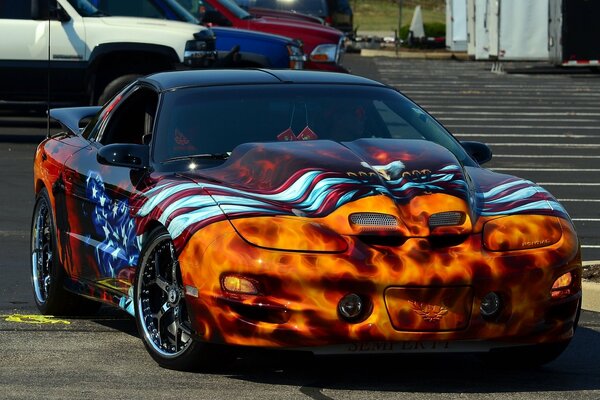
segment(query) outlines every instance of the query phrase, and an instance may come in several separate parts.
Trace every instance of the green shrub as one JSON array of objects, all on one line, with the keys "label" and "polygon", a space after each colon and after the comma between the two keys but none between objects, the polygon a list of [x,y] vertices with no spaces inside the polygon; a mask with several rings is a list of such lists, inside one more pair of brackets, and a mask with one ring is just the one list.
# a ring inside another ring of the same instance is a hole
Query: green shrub
[{"label": "green shrub", "polygon": [[[437,22],[433,22],[431,23],[424,23],[425,36],[430,37],[440,37],[446,35],[446,24]],[[400,31],[400,38],[404,40],[408,39],[409,25],[404,25]]]}]

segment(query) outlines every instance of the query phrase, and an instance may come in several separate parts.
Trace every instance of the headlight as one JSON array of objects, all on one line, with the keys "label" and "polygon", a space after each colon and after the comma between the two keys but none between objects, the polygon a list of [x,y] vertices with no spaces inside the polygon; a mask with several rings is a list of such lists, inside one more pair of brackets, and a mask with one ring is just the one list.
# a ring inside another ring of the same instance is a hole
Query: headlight
[{"label": "headlight", "polygon": [[483,232],[483,244],[488,250],[495,251],[504,251],[529,249],[549,246],[558,242],[562,236],[562,229],[561,224],[558,218],[553,216],[531,215],[515,215],[503,217],[489,221],[484,225]]},{"label": "headlight", "polygon": [[338,234],[324,226],[304,218],[296,217],[258,217],[243,219],[234,219],[230,221],[238,233],[244,240],[256,246],[272,249],[290,251],[321,252],[344,252],[347,248],[347,242]]},{"label": "headlight", "polygon": [[303,51],[301,43],[300,42],[287,46],[288,51],[289,55],[289,69],[295,69],[300,70],[304,68],[304,62],[306,61],[306,57]]},{"label": "headlight", "polygon": [[206,29],[195,34],[194,35],[195,40],[190,40],[186,42],[184,54],[184,63],[189,66],[206,67],[212,64],[216,58],[215,43],[215,37],[212,30]]},{"label": "headlight", "polygon": [[314,62],[337,62],[338,58],[339,46],[335,44],[321,44],[312,51],[310,55],[310,60]]}]

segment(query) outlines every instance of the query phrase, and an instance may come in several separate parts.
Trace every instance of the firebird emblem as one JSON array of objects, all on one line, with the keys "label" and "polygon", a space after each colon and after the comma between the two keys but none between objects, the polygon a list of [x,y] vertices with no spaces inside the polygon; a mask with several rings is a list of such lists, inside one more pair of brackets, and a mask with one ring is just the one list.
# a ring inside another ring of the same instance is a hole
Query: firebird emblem
[{"label": "firebird emblem", "polygon": [[426,321],[429,322],[435,322],[439,321],[448,313],[448,309],[442,306],[419,303],[420,302],[409,301],[414,311]]},{"label": "firebird emblem", "polygon": [[[387,181],[400,179],[404,170],[405,166],[402,161],[394,161],[384,165],[375,165],[371,167],[382,177]],[[370,168],[368,164],[364,162],[360,164],[365,167]]]}]

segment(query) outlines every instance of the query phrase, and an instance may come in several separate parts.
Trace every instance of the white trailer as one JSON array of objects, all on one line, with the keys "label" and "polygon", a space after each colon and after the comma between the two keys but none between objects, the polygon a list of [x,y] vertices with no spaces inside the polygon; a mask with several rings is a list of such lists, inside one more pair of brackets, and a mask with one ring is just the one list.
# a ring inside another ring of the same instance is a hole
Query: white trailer
[{"label": "white trailer", "polygon": [[500,0],[498,42],[498,60],[549,60],[548,39],[548,25],[549,5],[548,0]]},{"label": "white trailer", "polygon": [[467,24],[469,37],[474,39],[474,44],[470,46],[472,53],[477,60],[549,60],[548,41],[548,0],[472,0],[473,4],[468,7],[469,13],[474,16],[474,24]]},{"label": "white trailer", "polygon": [[446,0],[446,49],[453,51],[467,51],[467,0]]}]

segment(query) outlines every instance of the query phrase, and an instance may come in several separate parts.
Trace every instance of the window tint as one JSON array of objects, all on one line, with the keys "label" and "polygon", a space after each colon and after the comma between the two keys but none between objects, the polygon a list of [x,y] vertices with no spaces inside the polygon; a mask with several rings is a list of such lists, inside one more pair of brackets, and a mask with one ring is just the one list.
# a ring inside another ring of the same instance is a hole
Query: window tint
[{"label": "window tint", "polygon": [[149,18],[157,18],[162,19],[166,18],[164,11],[149,0],[129,0],[125,1],[121,0],[96,0],[92,3],[101,11],[109,15],[122,16],[129,16],[136,17],[141,16]]},{"label": "window tint", "polygon": [[32,15],[31,6],[32,8],[31,0],[0,0],[0,19],[31,19]]},{"label": "window tint", "polygon": [[323,0],[296,0],[288,1],[266,0],[247,0],[249,7],[256,7],[287,11],[293,11],[316,16],[320,17],[327,16],[327,3]]},{"label": "window tint", "polygon": [[142,87],[135,88],[127,97],[119,101],[118,97],[114,99],[104,108],[103,112],[109,112],[104,128],[99,141],[104,145],[114,143],[147,144],[151,141],[158,99],[157,94],[152,90]]},{"label": "window tint", "polygon": [[417,139],[433,141],[449,149],[463,162],[471,164],[459,143],[429,115],[416,105],[392,89],[362,86],[310,85],[295,84],[291,85],[261,85],[207,88],[188,88],[165,93],[157,128],[153,158],[160,162],[170,159],[195,154],[221,154],[229,152],[242,143],[296,140],[328,140],[347,142],[362,138]]}]

